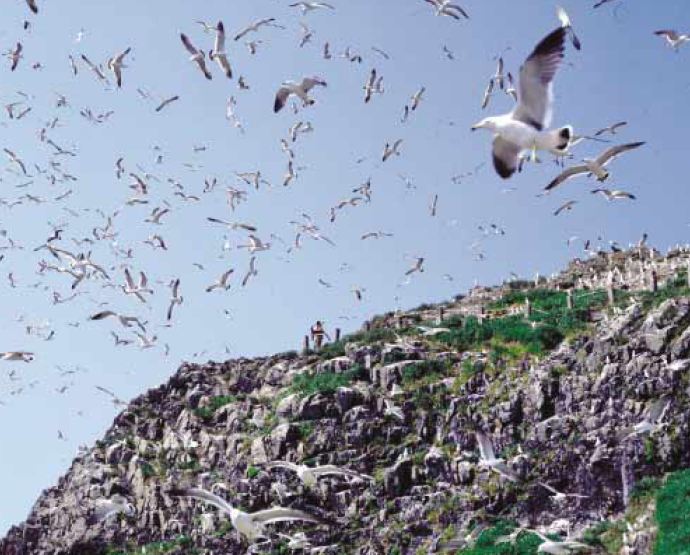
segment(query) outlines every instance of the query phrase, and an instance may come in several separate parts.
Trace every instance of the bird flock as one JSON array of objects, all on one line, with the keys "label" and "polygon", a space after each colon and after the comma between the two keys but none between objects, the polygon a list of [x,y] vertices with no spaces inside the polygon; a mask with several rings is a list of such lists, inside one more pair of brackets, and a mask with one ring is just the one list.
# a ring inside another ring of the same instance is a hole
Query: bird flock
[{"label": "bird flock", "polygon": [[[37,244],[27,244],[0,223],[0,265],[11,296],[31,289],[46,295],[46,311],[67,303],[74,308],[69,327],[102,326],[115,347],[169,352],[170,346],[160,337],[182,317],[193,295],[217,295],[220,300],[228,291],[249,287],[260,278],[260,269],[268,251],[284,257],[294,256],[308,240],[337,247],[320,220],[334,224],[346,213],[371,203],[377,188],[371,177],[353,187],[320,217],[302,210],[289,223],[290,237],[265,232],[256,222],[237,220],[234,215],[261,191],[293,187],[308,168],[298,158],[299,143],[319,131],[307,116],[327,106],[331,90],[326,79],[319,75],[282,75],[265,110],[267,118],[294,117],[275,145],[285,157],[285,173],[277,178],[254,168],[235,168],[231,176],[203,175],[204,166],[197,161],[182,164],[199,186],[165,171],[166,151],[155,145],[153,165],[116,154],[104,174],[115,177],[123,201],[117,209],[87,208],[69,204],[81,182],[73,167],[79,161],[80,147],[59,130],[70,126],[70,118],[79,118],[98,131],[120,116],[115,110],[74,106],[68,96],[54,91],[51,115],[37,117],[34,93],[20,91],[4,107],[6,114],[3,153],[7,163],[1,180],[0,209],[8,212],[28,207],[53,207],[49,235]],[[500,93],[515,104],[507,114],[482,119],[471,128],[492,133],[492,162],[498,177],[506,179],[536,163],[547,164],[537,155],[552,156],[556,174],[540,194],[547,195],[577,176],[594,182],[590,193],[611,201],[635,201],[636,193],[603,186],[612,179],[608,165],[623,155],[630,156],[646,143],[638,141],[609,145],[595,158],[576,155],[577,146],[590,142],[610,144],[629,123],[621,121],[581,136],[575,124],[551,128],[554,105],[553,85],[570,43],[576,52],[586,47],[586,38],[576,33],[574,23],[563,8],[556,8],[557,27],[538,42],[514,77],[500,55],[476,109],[488,109]],[[291,32],[290,23],[270,16],[247,22],[194,20],[170,42],[169,56],[188,56],[188,78],[195,87],[208,86],[207,81],[235,82],[238,92],[228,97],[224,110],[230,128],[246,134],[241,95],[255,93],[237,62],[237,51],[245,48],[253,60],[269,47],[272,34]],[[65,54],[64,74],[76,80],[94,79],[106,94],[132,94],[160,118],[184,101],[185,93],[160,95],[131,80],[129,72],[143,46],[125,44],[106,57],[97,52],[87,29],[81,29],[74,40],[74,51]],[[196,259],[176,275],[162,277],[156,268],[143,268],[136,256],[144,248],[163,258],[174,246],[169,239],[178,214],[193,206],[202,206],[209,211],[199,225],[223,233],[221,253],[233,253],[233,261],[223,267]],[[323,41],[318,51],[324,60],[341,59],[356,71],[365,66],[359,100],[368,106],[384,100],[388,87],[382,68],[395,57],[379,44],[365,50],[349,45],[339,53],[331,41]],[[31,62],[33,29],[47,15],[42,0],[24,0],[27,15],[21,23],[22,37],[5,52],[8,71],[15,73],[43,70],[41,62]],[[284,4],[301,17],[297,50],[313,45],[319,38],[316,17],[337,17],[340,7],[336,2],[304,1]],[[212,504],[229,513],[237,529],[253,538],[265,523],[301,515],[272,514],[246,515],[210,494],[195,490],[182,493]],[[449,0],[417,0],[421,17],[447,18],[450,25],[473,25],[471,11]],[[399,111],[402,125],[422,111],[432,91],[418,84]],[[36,126],[37,153],[21,152],[13,147],[10,125]],[[391,168],[406,153],[406,136],[391,136],[375,161]],[[20,315],[29,336],[45,341],[59,340],[60,333],[47,316],[37,324]],[[0,363],[31,363],[42,354],[18,345],[0,345]],[[289,466],[275,464],[275,468],[294,470],[308,487],[321,474],[348,472],[336,469]],[[476,260],[483,260],[482,241],[506,233],[498,223],[478,226],[479,238],[472,248]],[[425,271],[426,255],[415,253],[405,255],[410,265],[400,271],[402,284]],[[690,35],[666,28],[653,32],[678,54]],[[134,216],[147,232],[135,242],[128,241],[120,224],[125,214]],[[485,464],[509,477],[485,437],[477,435]],[[394,235],[389,231],[375,228],[356,235],[363,241],[384,241]],[[187,272],[203,272],[206,286],[194,292],[186,290]],[[31,257],[35,275],[19,274],[12,269],[13,261]],[[461,184],[483,170],[484,160],[471,171],[453,176],[452,183]],[[433,218],[439,211],[439,194],[428,195],[428,215]],[[362,301],[367,291],[360,283],[348,286],[355,302]],[[553,212],[558,216],[573,209],[578,201],[570,199]],[[458,56],[444,43],[439,50],[442,57],[452,62]],[[406,190],[417,189],[413,178],[397,173]],[[334,285],[319,275],[309,281],[328,290]],[[124,403],[110,389],[98,386],[117,405]],[[598,9],[624,0],[601,0],[592,7]],[[202,155],[209,146],[196,145],[192,154]],[[113,512],[111,505],[103,506],[104,515]],[[390,404],[389,413],[397,416],[397,408]],[[160,311],[152,305],[163,297]],[[50,193],[37,192],[43,184]],[[348,273],[346,262],[338,271]]]}]

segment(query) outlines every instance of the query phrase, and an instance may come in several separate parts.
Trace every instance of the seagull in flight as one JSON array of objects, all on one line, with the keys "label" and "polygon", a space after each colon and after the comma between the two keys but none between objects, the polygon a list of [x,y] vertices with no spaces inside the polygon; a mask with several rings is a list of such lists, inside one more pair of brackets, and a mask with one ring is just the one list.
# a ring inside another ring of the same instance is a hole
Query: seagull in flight
[{"label": "seagull in flight", "polygon": [[322,79],[318,77],[304,77],[300,83],[292,81],[286,81],[282,84],[277,93],[274,104],[274,112],[277,113],[281,111],[287,102],[290,96],[294,95],[298,97],[303,101],[303,105],[306,106],[315,104],[314,100],[307,95],[316,86],[327,87],[327,83]]},{"label": "seagull in flight", "polygon": [[576,204],[578,203],[576,202],[578,201],[572,200],[566,202],[559,207],[554,211],[554,216],[559,216],[562,212],[567,211],[571,211]]},{"label": "seagull in flight", "polygon": [[567,149],[573,136],[573,130],[570,125],[554,130],[547,130],[551,123],[553,107],[552,82],[564,57],[566,28],[560,27],[544,38],[531,53],[520,70],[518,104],[510,113],[499,116],[485,118],[473,126],[471,130],[486,129],[494,133],[493,148],[493,162],[497,173],[504,179],[511,177],[518,168],[521,153],[526,150],[531,150],[535,159],[537,150],[545,150],[557,154],[563,154]]},{"label": "seagull in flight", "polygon": [[37,5],[36,0],[26,0],[27,5],[31,11],[32,13],[37,14],[39,10]]},{"label": "seagull in flight", "polygon": [[146,331],[144,326],[138,317],[121,315],[111,310],[107,310],[96,313],[89,318],[92,321],[98,321],[103,320],[110,317],[113,317],[117,319],[123,327],[130,328],[134,322],[145,334]]},{"label": "seagull in flight", "polygon": [[385,162],[393,155],[400,156],[400,152],[399,149],[404,139],[398,139],[391,145],[390,143],[386,143],[384,149],[382,156],[382,161]]},{"label": "seagull in flight", "polygon": [[303,15],[305,15],[312,11],[323,9],[328,9],[335,10],[335,6],[331,4],[325,2],[319,1],[301,1],[293,4],[289,4],[289,7],[296,7],[300,9]]},{"label": "seagull in flight", "polygon": [[606,197],[608,201],[627,199],[631,200],[635,200],[636,196],[633,194],[623,190],[612,190],[604,188],[598,188],[591,191],[592,194],[596,194],[599,193]]},{"label": "seagull in flight", "polygon": [[690,42],[690,34],[685,33],[681,34],[674,30],[659,30],[654,33],[655,35],[664,37],[667,43],[678,53],[680,47],[686,43]]},{"label": "seagull in flight", "polygon": [[436,16],[448,16],[458,20],[462,17],[469,19],[469,16],[465,10],[459,5],[451,3],[451,0],[424,0],[433,6],[436,12]]},{"label": "seagull in flight", "polygon": [[626,152],[636,149],[645,144],[644,142],[636,142],[628,144],[619,145],[609,148],[594,159],[585,159],[582,165],[575,166],[568,168],[564,171],[545,187],[545,191],[550,191],[557,187],[568,180],[579,175],[594,174],[599,181],[605,181],[609,176],[609,172],[604,168],[617,157]]},{"label": "seagull in flight", "polygon": [[114,518],[121,514],[128,516],[133,516],[137,513],[133,504],[127,501],[125,497],[119,494],[115,494],[108,499],[97,499],[94,504],[93,511],[90,517],[90,524],[100,523]]},{"label": "seagull in flight", "polygon": [[109,70],[113,72],[116,78],[116,82],[119,89],[122,85],[122,68],[128,67],[123,64],[124,59],[130,52],[132,47],[128,47],[128,48],[119,54],[111,58],[107,62],[107,66]]},{"label": "seagull in flight", "polygon": [[266,537],[265,525],[278,522],[295,521],[302,521],[323,524],[323,519],[300,510],[281,507],[275,507],[250,513],[239,510],[220,497],[208,491],[198,488],[187,488],[183,489],[174,489],[168,494],[172,497],[184,497],[199,500],[214,506],[230,517],[233,527],[244,537],[251,541]]},{"label": "seagull in flight", "polygon": [[241,283],[242,287],[246,286],[250,278],[251,277],[255,277],[258,275],[258,271],[255,266],[256,261],[256,257],[252,256],[249,264],[249,268],[243,279]]},{"label": "seagull in flight", "polygon": [[617,134],[618,129],[627,125],[628,124],[626,121],[622,121],[613,124],[607,127],[600,129],[594,133],[594,137],[598,137],[606,133],[609,133],[613,135]]},{"label": "seagull in flight", "polygon": [[171,282],[172,295],[170,300],[170,304],[167,313],[167,321],[172,320],[173,310],[176,305],[181,305],[184,299],[179,293],[180,279],[178,278]]},{"label": "seagull in flight", "polygon": [[216,35],[213,49],[209,53],[209,60],[216,61],[221,70],[228,78],[232,79],[232,71],[225,49],[225,32],[223,22],[219,21],[216,28]]},{"label": "seagull in flight", "polygon": [[146,300],[143,294],[146,293],[153,294],[153,290],[147,287],[148,282],[147,277],[144,272],[140,272],[139,281],[138,285],[135,283],[129,271],[126,267],[124,271],[126,284],[122,288],[124,293],[130,295],[130,294],[136,296],[141,302],[145,303]]},{"label": "seagull in flight", "polygon": [[648,434],[655,432],[659,429],[666,425],[661,423],[671,403],[671,397],[666,395],[656,400],[647,407],[645,411],[645,415],[642,420],[629,429],[623,432],[625,435],[620,439],[628,439],[636,436]]},{"label": "seagull in flight", "polygon": [[234,38],[235,42],[239,40],[249,33],[252,32],[257,32],[261,27],[265,26],[269,26],[284,29],[284,27],[274,23],[276,18],[263,18],[255,21],[246,27],[237,34]]},{"label": "seagull in flight", "polygon": [[564,502],[568,497],[575,498],[587,498],[590,496],[578,494],[568,494],[560,492],[551,486],[545,483],[539,482],[539,484],[548,491],[553,494],[553,498],[556,503]]},{"label": "seagull in flight", "polygon": [[204,52],[196,48],[185,33],[181,33],[180,36],[182,43],[190,55],[190,61],[195,62],[208,81],[212,79],[212,75],[211,74],[206,66]]},{"label": "seagull in flight", "polygon": [[311,488],[315,487],[319,477],[330,475],[338,475],[374,481],[371,476],[365,475],[349,469],[338,467],[334,465],[328,465],[312,467],[297,464],[285,461],[273,461],[266,464],[266,469],[280,468],[284,468],[296,473],[299,479],[303,482],[306,487]]},{"label": "seagull in flight", "polygon": [[33,361],[35,357],[34,353],[22,351],[10,351],[8,352],[0,352],[0,360],[5,361],[19,361],[23,362],[28,363]]},{"label": "seagull in flight", "polygon": [[510,469],[502,459],[497,459],[495,455],[492,443],[488,436],[481,432],[475,432],[475,436],[479,447],[481,459],[480,464],[488,467],[508,479],[514,482],[519,481],[519,477]]},{"label": "seagull in flight", "polygon": [[210,285],[205,289],[208,294],[216,289],[221,289],[226,290],[230,289],[230,285],[228,284],[228,280],[233,273],[234,273],[234,269],[229,269],[221,275],[219,279],[214,283]]}]

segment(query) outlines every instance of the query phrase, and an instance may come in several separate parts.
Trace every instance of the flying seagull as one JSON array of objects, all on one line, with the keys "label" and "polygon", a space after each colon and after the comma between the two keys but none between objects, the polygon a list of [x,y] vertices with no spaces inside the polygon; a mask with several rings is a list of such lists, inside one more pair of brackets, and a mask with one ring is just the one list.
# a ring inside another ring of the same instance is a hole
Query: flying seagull
[{"label": "flying seagull", "polygon": [[502,459],[496,459],[493,447],[490,439],[483,432],[475,432],[475,436],[479,447],[481,459],[480,464],[488,467],[508,479],[515,482],[519,481],[519,477],[510,469]]},{"label": "flying seagull", "polygon": [[328,465],[312,467],[297,464],[285,461],[273,461],[266,464],[266,469],[280,468],[284,468],[296,473],[298,477],[309,489],[316,485],[319,477],[330,475],[337,475],[346,476],[354,478],[364,479],[373,481],[372,477],[357,472],[349,469],[338,467],[334,465]]},{"label": "flying seagull", "polygon": [[317,77],[306,77],[302,79],[301,83],[297,83],[292,81],[286,81],[282,84],[277,93],[274,104],[274,112],[278,113],[285,105],[290,96],[294,95],[298,97],[303,101],[303,105],[306,106],[315,104],[315,101],[308,96],[309,91],[316,86],[322,86],[326,88],[327,84],[324,80]]},{"label": "flying seagull", "polygon": [[398,139],[391,145],[390,143],[386,143],[384,149],[382,156],[382,161],[385,162],[393,155],[400,156],[399,148],[404,140]]},{"label": "flying seagull", "polygon": [[499,116],[486,118],[474,125],[471,130],[486,129],[494,133],[493,150],[493,160],[496,171],[503,178],[509,178],[517,169],[521,153],[525,150],[531,150],[536,158],[536,150],[544,150],[562,155],[567,149],[574,132],[570,125],[554,130],[547,130],[551,122],[553,102],[552,82],[564,57],[566,28],[560,27],[544,38],[536,47],[524,63],[520,71],[518,103],[512,112]]},{"label": "flying seagull", "polygon": [[560,492],[551,486],[545,483],[538,482],[541,486],[554,495],[554,501],[557,503],[564,501],[569,497],[574,498],[585,498],[590,497],[586,495],[576,494],[568,494]]},{"label": "flying seagull", "polygon": [[301,11],[303,15],[315,10],[329,8],[327,9],[335,10],[334,6],[328,3],[320,1],[302,1],[288,5],[291,7],[298,7]]},{"label": "flying seagull", "polygon": [[7,352],[0,352],[0,360],[7,361],[19,361],[28,363],[33,361],[35,356],[34,353],[21,351],[11,351]]},{"label": "flying seagull", "polygon": [[244,512],[234,507],[217,495],[199,488],[173,489],[168,495],[175,497],[184,497],[196,499],[212,505],[219,509],[229,516],[233,527],[250,541],[266,537],[264,528],[267,524],[297,520],[316,523],[324,523],[323,519],[299,510],[281,507],[276,507],[251,513]]},{"label": "flying seagull", "polygon": [[255,266],[256,261],[256,257],[252,256],[250,260],[249,268],[247,272],[243,278],[241,283],[242,287],[246,286],[250,278],[251,277],[255,277],[258,275],[258,271]]},{"label": "flying seagull", "polygon": [[578,201],[572,200],[566,202],[559,207],[554,211],[554,216],[559,216],[562,212],[567,211],[571,211],[577,202]]},{"label": "flying seagull", "polygon": [[90,523],[93,524],[107,521],[121,514],[128,516],[132,516],[137,513],[133,504],[128,502],[126,498],[119,494],[115,494],[108,499],[97,499],[94,504],[93,511],[90,517]]},{"label": "flying seagull", "polygon": [[605,167],[618,156],[625,152],[636,149],[645,144],[644,142],[636,142],[628,144],[619,145],[609,148],[594,159],[585,159],[582,165],[575,166],[568,168],[545,187],[546,192],[552,190],[571,178],[579,175],[590,174],[596,175],[599,181],[604,181],[609,177],[609,172],[605,170]]},{"label": "flying seagull", "polygon": [[172,294],[170,301],[170,304],[167,313],[167,321],[172,320],[173,310],[176,305],[181,305],[184,299],[179,293],[180,278],[176,278],[171,284]]},{"label": "flying seagull", "polygon": [[186,49],[191,55],[189,59],[196,64],[207,79],[211,80],[212,76],[206,66],[204,53],[202,50],[198,50],[191,42],[189,38],[183,33],[181,32],[180,37],[183,44]]},{"label": "flying seagull", "polygon": [[663,396],[656,400],[647,407],[645,411],[645,415],[642,420],[629,429],[624,431],[620,439],[628,439],[635,436],[647,434],[654,432],[664,426],[661,422],[665,415],[671,403],[671,396]]},{"label": "flying seagull", "polygon": [[138,317],[129,316],[121,315],[109,310],[104,311],[92,315],[89,319],[93,321],[99,321],[111,317],[117,318],[121,325],[124,327],[130,328],[134,322],[144,333],[146,331],[144,326]]},{"label": "flying seagull", "polygon": [[463,8],[456,4],[451,3],[451,0],[424,0],[428,3],[432,5],[435,9],[437,16],[448,16],[458,20],[460,20],[462,16],[469,20],[469,16]]},{"label": "flying seagull", "polygon": [[664,37],[667,43],[678,53],[680,46],[690,41],[690,34],[685,33],[681,34],[674,30],[659,30],[654,33],[655,35]]},{"label": "flying seagull", "polygon": [[255,21],[246,27],[235,36],[233,40],[238,41],[246,35],[251,32],[257,32],[260,28],[264,26],[268,26],[280,28],[285,28],[281,26],[274,23],[275,18],[263,18]]},{"label": "flying seagull", "polygon": [[213,49],[209,53],[209,60],[216,61],[223,72],[228,78],[232,79],[232,70],[228,60],[225,48],[225,32],[223,22],[219,21],[216,28],[216,35]]},{"label": "flying seagull", "polygon": [[15,49],[9,51],[8,56],[12,62],[11,67],[11,71],[15,71],[22,56],[22,52],[23,48],[21,42],[17,42]]},{"label": "flying seagull", "polygon": [[210,285],[205,289],[207,293],[214,291],[216,289],[221,289],[226,290],[230,289],[230,285],[227,283],[229,278],[234,271],[234,269],[229,269],[221,275],[219,279],[214,283]]},{"label": "flying seagull", "polygon": [[604,188],[598,188],[591,191],[592,194],[596,194],[599,193],[606,197],[608,201],[627,199],[631,200],[635,200],[636,196],[633,194],[623,190],[612,190]]},{"label": "flying seagull", "polygon": [[123,64],[124,59],[130,52],[132,47],[128,47],[128,48],[119,54],[109,59],[107,63],[107,67],[113,72],[116,78],[116,82],[119,89],[122,85],[122,68],[128,67]]},{"label": "flying seagull", "polygon": [[29,8],[34,14],[38,14],[38,7],[36,1],[37,0],[26,0],[26,2]]},{"label": "flying seagull", "polygon": [[622,121],[613,124],[607,127],[600,129],[594,133],[594,137],[598,137],[608,132],[613,135],[617,134],[618,129],[627,125],[627,121]]}]

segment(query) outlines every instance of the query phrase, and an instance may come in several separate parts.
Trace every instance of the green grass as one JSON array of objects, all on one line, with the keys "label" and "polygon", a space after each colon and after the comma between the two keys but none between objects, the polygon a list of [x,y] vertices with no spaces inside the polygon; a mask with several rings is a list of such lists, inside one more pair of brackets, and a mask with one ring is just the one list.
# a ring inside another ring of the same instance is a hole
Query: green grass
[{"label": "green grass", "polygon": [[690,555],[690,469],[672,474],[668,479],[657,495],[656,520],[658,527],[658,534],[654,550],[654,555]]},{"label": "green grass", "polygon": [[326,395],[335,393],[339,387],[347,386],[354,380],[361,375],[362,368],[357,366],[343,373],[326,372],[314,374],[308,373],[301,374],[294,377],[291,386],[291,391],[299,394],[302,398],[316,393],[321,393]]},{"label": "green grass", "polygon": [[210,399],[208,405],[195,409],[194,414],[203,420],[207,421],[212,419],[217,410],[229,404],[236,402],[238,398],[234,396],[215,396]]},{"label": "green grass", "polygon": [[483,531],[480,535],[475,545],[470,548],[457,551],[457,555],[535,555],[538,547],[542,542],[536,535],[528,533],[522,533],[514,544],[508,543],[495,544],[498,538],[509,534],[514,530],[514,526],[506,522],[501,522],[496,525]]},{"label": "green grass", "polygon": [[447,374],[448,364],[442,361],[434,360],[428,361],[421,361],[408,365],[403,369],[402,376],[403,384],[408,385],[422,381],[426,383],[432,383],[437,381]]}]

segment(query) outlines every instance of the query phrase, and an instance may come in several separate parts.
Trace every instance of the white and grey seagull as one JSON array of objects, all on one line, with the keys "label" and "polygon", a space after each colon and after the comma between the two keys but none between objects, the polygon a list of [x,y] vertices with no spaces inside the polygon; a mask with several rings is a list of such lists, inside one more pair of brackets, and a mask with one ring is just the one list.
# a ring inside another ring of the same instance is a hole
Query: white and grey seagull
[{"label": "white and grey seagull", "polygon": [[10,351],[6,352],[0,352],[0,360],[5,361],[12,362],[17,361],[24,362],[28,363],[33,361],[35,356],[34,353],[23,351]]},{"label": "white and grey seagull", "polygon": [[196,63],[200,70],[207,79],[211,80],[212,76],[207,67],[205,61],[205,56],[203,51],[196,48],[185,33],[181,33],[180,36],[182,43],[190,55],[190,61]]},{"label": "white and grey seagull", "polygon": [[481,458],[480,463],[482,466],[486,466],[508,479],[515,482],[519,481],[519,477],[507,466],[503,459],[496,458],[491,440],[484,433],[477,431],[475,434],[479,449]]},{"label": "white and grey seagull", "polygon": [[231,268],[222,274],[218,280],[214,283],[210,285],[205,289],[208,294],[216,289],[221,289],[226,290],[230,289],[230,285],[228,284],[228,280],[233,272],[234,274],[234,269]]},{"label": "white and grey seagull", "polygon": [[603,188],[598,188],[591,191],[592,194],[602,194],[608,201],[628,199],[629,200],[635,200],[636,196],[629,192],[622,190],[614,190]]},{"label": "white and grey seagull", "polygon": [[304,107],[315,104],[314,100],[307,95],[316,86],[326,87],[327,83],[322,79],[318,77],[304,77],[300,83],[292,81],[285,81],[278,90],[275,98],[274,107],[274,112],[276,113],[282,110],[290,96],[294,95],[298,97],[302,100]]},{"label": "white and grey seagull", "polygon": [[261,27],[265,26],[269,26],[284,29],[281,25],[275,24],[275,18],[263,18],[265,19],[260,19],[253,22],[238,33],[234,38],[235,42],[239,40],[249,33],[252,32],[257,32]]},{"label": "white and grey seagull", "polygon": [[685,33],[681,34],[674,30],[666,29],[668,30],[661,30],[654,32],[655,35],[664,37],[667,43],[678,53],[680,47],[684,44],[690,42],[690,34]]},{"label": "white and grey seagull", "polygon": [[620,439],[628,439],[640,435],[649,434],[655,432],[666,425],[661,423],[672,401],[671,396],[665,395],[651,403],[645,410],[645,415],[642,420],[629,429],[624,431]]},{"label": "white and grey seagull", "polygon": [[318,1],[302,1],[290,4],[289,3],[289,7],[296,7],[300,9],[303,15],[305,15],[310,12],[321,9],[328,9],[335,10],[335,6],[326,2]]},{"label": "white and grey seagull", "polygon": [[579,175],[585,175],[592,174],[596,176],[599,181],[605,181],[609,176],[609,172],[604,168],[617,157],[626,152],[636,149],[645,144],[644,142],[636,142],[628,144],[619,145],[609,148],[594,159],[585,159],[581,165],[570,167],[565,170],[550,183],[544,189],[549,192],[568,180]]},{"label": "white and grey seagull", "polygon": [[249,513],[239,510],[217,495],[199,488],[172,489],[168,494],[172,497],[184,497],[196,499],[212,505],[219,509],[229,516],[232,524],[239,534],[251,541],[266,537],[265,525],[278,522],[295,521],[303,521],[322,524],[325,520],[303,511],[289,508],[277,507]]},{"label": "white and grey seagull", "polygon": [[316,486],[319,477],[331,475],[338,475],[373,481],[371,476],[365,475],[349,469],[343,468],[333,465],[327,465],[311,467],[286,461],[273,461],[266,464],[266,469],[283,468],[295,472],[300,480],[309,488]]},{"label": "white and grey seagull", "polygon": [[130,53],[132,47],[128,47],[127,49],[122,52],[111,58],[107,61],[107,66],[109,70],[113,72],[116,78],[116,82],[119,89],[122,85],[122,69],[126,67],[123,62],[125,57]]},{"label": "white and grey seagull", "polygon": [[521,153],[526,150],[531,150],[535,158],[537,150],[546,150],[558,155],[566,151],[573,135],[572,126],[566,126],[553,130],[547,130],[551,123],[553,108],[553,98],[552,83],[556,73],[564,57],[566,28],[559,27],[540,42],[529,56],[521,68],[519,82],[518,104],[510,113],[486,118],[474,125],[471,130],[486,129],[494,133],[493,148],[493,160],[496,171],[503,178],[509,178],[517,170]]},{"label": "white and grey seagull", "polygon": [[469,16],[465,10],[460,6],[451,2],[451,0],[424,0],[428,3],[432,5],[435,9],[437,16],[448,16],[458,20],[463,16],[464,18],[469,19]]},{"label": "white and grey seagull", "polygon": [[232,71],[225,48],[225,43],[226,37],[223,22],[219,21],[217,25],[214,45],[213,49],[209,53],[209,60],[215,61],[226,76],[231,79],[232,77]]}]

